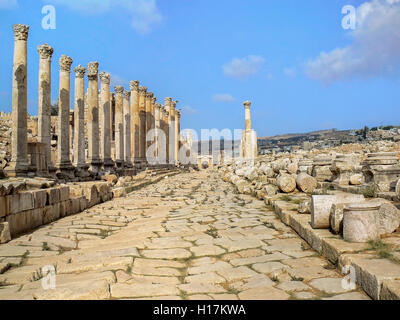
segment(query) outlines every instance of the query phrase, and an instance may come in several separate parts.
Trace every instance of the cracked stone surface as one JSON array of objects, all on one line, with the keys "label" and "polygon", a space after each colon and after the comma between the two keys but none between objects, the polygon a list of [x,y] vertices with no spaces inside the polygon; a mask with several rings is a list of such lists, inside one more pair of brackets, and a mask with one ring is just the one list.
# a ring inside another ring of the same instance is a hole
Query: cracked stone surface
[{"label": "cracked stone surface", "polygon": [[[360,288],[348,292],[340,286],[343,277],[329,262],[314,251],[293,231],[281,222],[274,212],[262,202],[250,196],[236,194],[231,184],[223,182],[217,171],[208,170],[199,172],[184,173],[145,187],[122,198],[98,205],[79,214],[61,219],[0,246],[0,299],[187,299],[191,300],[202,299],[226,300],[247,299],[267,300],[275,299],[370,299]],[[54,266],[56,271],[56,289],[43,290],[44,273],[40,270],[45,266]]]}]

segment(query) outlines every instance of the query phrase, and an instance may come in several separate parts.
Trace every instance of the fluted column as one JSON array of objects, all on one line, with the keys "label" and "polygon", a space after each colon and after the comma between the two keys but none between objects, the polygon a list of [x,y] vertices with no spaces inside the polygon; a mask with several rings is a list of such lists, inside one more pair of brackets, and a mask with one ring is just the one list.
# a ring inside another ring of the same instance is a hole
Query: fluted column
[{"label": "fluted column", "polygon": [[123,109],[124,129],[124,146],[125,166],[128,167],[132,167],[132,163],[131,158],[132,158],[131,147],[131,121],[130,104],[130,100],[131,92],[129,91],[124,91]]},{"label": "fluted column", "polygon": [[87,115],[88,113],[87,122],[88,144],[88,161],[91,166],[91,170],[97,171],[101,167],[100,150],[100,146],[99,139],[100,141],[99,128],[99,116],[98,81],[98,70],[99,62],[92,62],[88,64],[88,89],[87,100],[88,108]]},{"label": "fluted column", "polygon": [[60,69],[59,90],[59,100],[58,104],[59,108],[58,119],[57,117],[58,124],[57,128],[58,130],[57,134],[58,138],[57,145],[57,161],[56,166],[58,170],[65,171],[72,170],[72,166],[70,158],[70,123],[69,119],[70,113],[70,75],[72,62],[73,62],[71,58],[63,54],[59,60]]},{"label": "fluted column", "polygon": [[12,86],[12,120],[11,153],[11,161],[5,171],[10,176],[22,176],[26,175],[28,167],[27,144],[27,43],[29,28],[27,25],[18,24],[13,25],[14,37],[14,48]]},{"label": "fluted column", "polygon": [[141,161],[145,162],[146,160],[146,99],[147,87],[139,87],[139,118],[140,124],[139,128],[140,132],[139,139],[139,149],[140,147],[139,156],[141,160]]},{"label": "fluted column", "polygon": [[174,141],[173,142],[174,164],[177,165],[178,165],[178,156],[179,142],[178,129],[176,111],[176,105],[177,105],[179,101],[177,100],[172,102],[172,107],[173,115],[170,117],[172,118],[173,134]]},{"label": "fluted column", "polygon": [[122,167],[124,160],[124,130],[123,107],[123,96],[124,88],[121,86],[114,86],[115,94],[115,137],[116,163],[118,167]]},{"label": "fluted column", "polygon": [[52,47],[47,44],[39,45],[37,49],[40,57],[39,62],[39,75],[38,110],[38,142],[45,144],[45,151],[47,166],[52,168],[51,153],[51,61],[54,50]]},{"label": "fluted column", "polygon": [[84,77],[86,72],[86,68],[80,65],[74,68],[75,76],[75,84],[74,113],[74,141],[73,145],[74,149],[74,164],[78,169],[87,167],[85,160],[85,131],[84,133],[85,125],[85,110],[84,101],[85,97],[84,86]]},{"label": "fluted column", "polygon": [[140,161],[140,157],[139,152],[140,148],[140,144],[139,140],[140,134],[139,128],[140,128],[139,105],[139,81],[135,80],[130,82],[131,98],[131,146],[132,162],[136,163]]}]

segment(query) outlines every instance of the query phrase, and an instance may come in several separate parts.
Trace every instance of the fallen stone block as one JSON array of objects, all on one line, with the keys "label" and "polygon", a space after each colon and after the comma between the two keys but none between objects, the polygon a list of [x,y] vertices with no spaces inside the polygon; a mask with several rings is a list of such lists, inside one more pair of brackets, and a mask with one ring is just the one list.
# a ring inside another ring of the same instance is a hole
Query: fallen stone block
[{"label": "fallen stone block", "polygon": [[312,193],[317,187],[317,180],[313,177],[304,172],[301,172],[297,177],[296,182],[298,189],[306,193]]},{"label": "fallen stone block", "polygon": [[379,228],[378,211],[380,207],[380,204],[376,202],[363,202],[361,203],[354,203],[346,205],[343,210],[343,237],[345,241],[361,243],[380,239]]},{"label": "fallen stone block", "polygon": [[359,202],[365,200],[363,195],[347,194],[336,194],[334,195],[312,195],[311,206],[311,226],[315,229],[328,229],[330,226],[330,212],[331,208],[334,203],[344,203]]},{"label": "fallen stone block", "polygon": [[126,192],[124,187],[121,187],[113,189],[113,194],[114,198],[119,198],[124,197],[126,196]]},{"label": "fallen stone block", "polygon": [[280,190],[285,193],[289,193],[294,191],[296,187],[296,179],[291,175],[283,173],[281,173],[277,178],[276,182]]}]

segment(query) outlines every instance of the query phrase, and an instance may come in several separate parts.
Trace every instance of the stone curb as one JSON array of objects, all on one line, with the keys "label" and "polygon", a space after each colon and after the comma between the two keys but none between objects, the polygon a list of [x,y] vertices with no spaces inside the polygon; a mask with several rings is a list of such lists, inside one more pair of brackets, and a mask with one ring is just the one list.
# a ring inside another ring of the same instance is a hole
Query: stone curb
[{"label": "stone curb", "polygon": [[356,279],[356,283],[372,298],[376,300],[400,300],[400,265],[393,262],[387,259],[378,259],[375,254],[368,250],[368,245],[361,243],[350,243],[345,241],[339,236],[335,236],[327,229],[313,229],[310,224],[311,216],[306,214],[299,214],[297,211],[297,205],[271,198],[266,198],[265,202],[273,207],[276,214],[280,217],[281,221],[296,231],[312,248],[325,257],[331,262],[336,265],[340,273],[344,265],[350,265],[355,268]]}]

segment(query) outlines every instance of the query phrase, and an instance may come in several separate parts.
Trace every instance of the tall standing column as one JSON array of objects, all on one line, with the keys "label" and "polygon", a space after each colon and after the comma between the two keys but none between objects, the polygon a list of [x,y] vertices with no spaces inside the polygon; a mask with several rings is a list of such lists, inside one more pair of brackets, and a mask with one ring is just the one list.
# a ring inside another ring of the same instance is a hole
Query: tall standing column
[{"label": "tall standing column", "polygon": [[123,167],[124,159],[124,130],[123,107],[123,96],[124,88],[121,86],[114,86],[115,94],[115,137],[116,163],[119,168]]},{"label": "tall standing column", "polygon": [[160,121],[161,105],[158,103],[155,104],[155,109],[154,114],[155,120],[154,125],[155,123],[155,141],[156,145],[155,149],[157,158],[159,155],[159,141],[158,136],[159,138],[159,132],[161,128],[161,119]]},{"label": "tall standing column", "polygon": [[172,101],[172,98],[167,98],[168,109],[169,113],[168,123],[169,125],[169,138],[168,142],[169,146],[169,150],[168,155],[169,163],[175,165],[175,105],[176,105],[175,101]]},{"label": "tall standing column", "polygon": [[180,141],[180,122],[181,114],[180,110],[176,110],[175,124],[176,124],[175,128],[176,134],[176,156],[175,154],[176,164],[178,165],[180,164],[179,159]]},{"label": "tall standing column", "polygon": [[8,176],[22,176],[26,175],[28,169],[27,150],[27,43],[29,28],[27,25],[18,24],[13,25],[14,37],[14,49],[12,85],[12,121],[11,154],[11,161],[5,170]]},{"label": "tall standing column", "polygon": [[250,101],[246,101],[242,104],[244,104],[245,110],[245,130],[251,130],[251,113],[250,111],[251,103]]},{"label": "tall standing column", "polygon": [[100,111],[101,127],[102,127],[100,140],[102,145],[101,150],[102,152],[101,157],[105,171],[110,171],[114,166],[111,156],[111,127],[110,129],[111,122],[110,118],[111,118],[110,92],[110,74],[103,72],[102,71],[99,75],[101,82],[100,105]]},{"label": "tall standing column", "polygon": [[150,147],[151,143],[151,141],[147,141],[147,136],[152,127],[152,117],[151,112],[152,104],[152,100],[154,96],[155,95],[151,92],[148,92],[146,95],[146,152],[147,154],[147,149]]},{"label": "tall standing column", "polygon": [[174,157],[175,165],[178,165],[179,145],[179,138],[178,125],[177,114],[176,105],[177,105],[179,101],[177,99],[175,102],[174,100],[172,104],[173,108],[173,123],[174,129],[173,127],[174,132],[174,136],[173,134],[174,140],[173,145],[174,153]]},{"label": "tall standing column", "polygon": [[131,158],[132,158],[131,147],[131,121],[130,104],[130,100],[131,92],[129,91],[124,91],[123,109],[124,131],[124,146],[125,166],[130,168],[132,167],[132,163]]},{"label": "tall standing column", "polygon": [[139,81],[135,80],[130,82],[131,98],[131,146],[132,162],[136,163],[140,162],[139,149],[140,142],[139,141],[140,132],[139,131],[140,126],[139,107]]},{"label": "tall standing column", "polygon": [[87,122],[88,146],[88,161],[91,166],[91,170],[97,172],[101,167],[102,163],[100,157],[100,146],[99,142],[100,138],[99,133],[99,112],[98,89],[98,70],[99,62],[90,62],[88,65],[88,78],[89,82],[88,87],[87,102],[88,108],[87,115],[88,113]]},{"label": "tall standing column", "polygon": [[147,87],[139,87],[139,116],[140,124],[139,128],[140,132],[139,141],[139,146],[140,150],[139,155],[142,162],[146,162],[146,99]]},{"label": "tall standing column", "polygon": [[57,144],[57,160],[56,167],[62,175],[72,175],[71,171],[73,168],[70,158],[70,87],[70,75],[72,62],[73,62],[71,58],[65,55],[62,55],[59,60],[60,69],[59,90],[59,100],[58,104],[59,108],[57,132],[58,139]]},{"label": "tall standing column", "polygon": [[166,152],[166,164],[169,164],[170,155],[169,150],[170,152],[169,142],[170,138],[169,121],[170,120],[169,113],[169,109],[170,109],[167,103],[166,103],[165,107],[164,118],[164,127],[166,138],[166,146],[165,144]]},{"label": "tall standing column", "polygon": [[48,167],[52,167],[51,154],[51,60],[54,49],[46,43],[42,45],[38,46],[37,50],[39,54],[40,58],[39,65],[39,88],[38,93],[39,97],[38,102],[38,141],[45,144],[45,153],[47,165]]},{"label": "tall standing column", "polygon": [[86,169],[87,167],[85,160],[85,110],[84,101],[85,97],[84,86],[84,77],[86,72],[86,68],[80,65],[74,68],[75,76],[75,87],[74,110],[74,141],[73,145],[74,149],[74,164],[78,169]]}]

